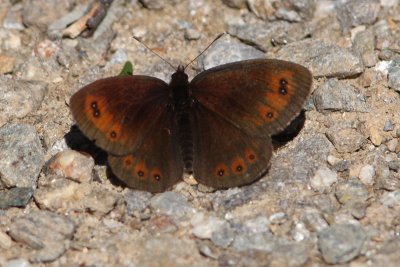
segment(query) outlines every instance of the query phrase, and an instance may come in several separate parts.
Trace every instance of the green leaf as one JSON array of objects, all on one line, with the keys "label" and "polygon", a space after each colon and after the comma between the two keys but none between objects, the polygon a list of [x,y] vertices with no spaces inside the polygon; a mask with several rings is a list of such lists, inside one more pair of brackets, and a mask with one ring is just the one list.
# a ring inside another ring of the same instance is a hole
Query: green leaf
[{"label": "green leaf", "polygon": [[133,66],[131,62],[130,61],[126,61],[121,71],[118,76],[128,76],[133,75]]}]

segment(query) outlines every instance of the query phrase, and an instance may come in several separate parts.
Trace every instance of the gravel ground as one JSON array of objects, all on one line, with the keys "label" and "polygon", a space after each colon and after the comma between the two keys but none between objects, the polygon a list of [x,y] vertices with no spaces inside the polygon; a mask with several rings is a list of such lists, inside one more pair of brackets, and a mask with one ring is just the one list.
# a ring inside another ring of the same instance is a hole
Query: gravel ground
[{"label": "gravel ground", "polygon": [[[400,111],[400,5],[398,0],[299,1],[263,0],[167,0],[114,0],[111,6],[101,6],[99,2],[80,0],[55,1],[37,0],[2,0],[0,4],[0,267],[49,266],[326,266],[397,266],[400,261]],[[305,107],[302,129],[293,135],[286,134],[277,141],[269,172],[261,179],[247,186],[215,191],[187,180],[180,182],[169,191],[156,194],[126,188],[110,175],[103,152],[86,140],[74,125],[68,106],[70,96],[84,85],[100,78],[117,75],[127,59],[134,64],[134,73],[155,76],[168,81],[174,70],[131,37],[138,38],[174,65],[187,63],[194,58],[221,32],[228,32],[187,69],[190,78],[205,69],[228,62],[252,58],[279,58],[302,64],[312,71],[314,79],[311,95]],[[99,26],[83,33],[70,25],[86,15],[95,3],[107,13]]]}]

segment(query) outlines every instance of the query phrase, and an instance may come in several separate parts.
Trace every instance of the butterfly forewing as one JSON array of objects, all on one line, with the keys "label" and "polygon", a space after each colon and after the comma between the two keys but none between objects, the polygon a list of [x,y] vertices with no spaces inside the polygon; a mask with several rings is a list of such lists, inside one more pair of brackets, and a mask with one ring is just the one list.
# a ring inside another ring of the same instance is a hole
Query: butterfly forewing
[{"label": "butterfly forewing", "polygon": [[86,86],[80,90],[71,97],[70,104],[73,116],[82,132],[90,139],[95,141],[96,145],[108,152],[119,155],[125,155],[137,149],[154,124],[166,109],[168,105],[168,85],[163,81],[153,77],[137,76],[120,76],[103,79],[94,82]]},{"label": "butterfly forewing", "polygon": [[275,134],[283,129],[301,109],[309,95],[312,81],[312,76],[308,69],[300,65],[294,63],[278,60],[256,59],[227,64],[204,71],[194,78],[189,85],[195,99],[212,112],[224,117],[234,125],[251,135],[263,136]]},{"label": "butterfly forewing", "polygon": [[109,155],[108,160],[111,168],[118,178],[131,187],[152,192],[160,192],[165,190],[177,182],[183,176],[183,162],[179,148],[178,135],[176,131],[176,124],[171,108],[166,108],[159,118],[158,117],[150,130],[145,136],[143,142],[134,153],[124,156],[117,156]]}]

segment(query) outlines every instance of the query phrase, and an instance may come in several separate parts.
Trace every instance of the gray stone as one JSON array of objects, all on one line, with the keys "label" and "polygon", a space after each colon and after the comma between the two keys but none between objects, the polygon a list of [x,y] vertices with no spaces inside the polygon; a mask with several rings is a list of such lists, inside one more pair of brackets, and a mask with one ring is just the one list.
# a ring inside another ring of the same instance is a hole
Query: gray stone
[{"label": "gray stone", "polygon": [[362,147],[367,141],[365,137],[356,130],[351,128],[339,128],[332,126],[326,133],[327,136],[339,153],[347,153],[356,151]]},{"label": "gray stone", "polygon": [[377,62],[377,57],[374,50],[375,48],[375,40],[374,35],[372,30],[363,30],[365,31],[358,32],[355,36],[353,40],[353,49],[361,54],[364,64],[367,67],[374,67]]},{"label": "gray stone", "polygon": [[367,189],[363,183],[359,180],[355,178],[351,178],[347,180],[344,180],[338,183],[335,189],[335,194],[337,198],[340,203],[345,204],[351,202],[365,202],[368,198],[369,194]]},{"label": "gray stone", "polygon": [[393,208],[398,206],[400,202],[400,191],[395,191],[391,192],[384,192],[382,196],[380,197],[380,201],[382,204],[383,205],[390,208]]},{"label": "gray stone", "polygon": [[375,22],[377,18],[380,8],[380,4],[378,0],[351,0],[344,2],[338,2],[337,7],[336,5],[338,19],[340,23],[341,27],[343,31],[348,31],[351,27],[356,26],[363,24],[371,24]]},{"label": "gray stone", "polygon": [[222,37],[221,39],[217,40],[204,56],[200,58],[201,63],[204,69],[208,69],[222,64],[249,59],[260,58],[264,58],[264,53],[258,50],[251,46],[246,45],[230,37]]},{"label": "gray stone", "polygon": [[23,118],[27,115],[37,110],[40,106],[47,92],[47,84],[39,81],[17,80],[9,78],[3,75],[0,75],[0,126],[4,125],[8,120],[15,118]]},{"label": "gray stone", "polygon": [[278,7],[275,13],[275,17],[291,22],[299,22],[305,20],[312,20],[313,16],[316,9],[316,1],[312,0],[291,0],[287,1],[283,1],[279,2]]},{"label": "gray stone", "polygon": [[394,125],[392,121],[390,120],[386,120],[384,126],[383,130],[386,131],[390,131],[394,130]]},{"label": "gray stone", "polygon": [[230,24],[227,31],[229,34],[238,38],[246,43],[252,44],[262,51],[267,51],[272,48],[274,44],[284,44],[291,43],[295,41],[303,39],[308,33],[307,28],[300,24],[293,24],[283,21],[276,21],[272,22],[262,22],[247,24]]},{"label": "gray stone", "polygon": [[151,197],[152,197],[152,194],[148,192],[137,190],[133,190],[129,189],[124,195],[124,197],[127,207],[127,213],[132,216],[143,211],[143,210],[149,206]]},{"label": "gray stone", "polygon": [[321,85],[315,90],[313,94],[315,106],[319,112],[334,111],[346,111],[348,112],[353,111],[364,112],[368,111],[368,109],[364,95],[357,90],[352,86],[348,85],[344,82],[340,81],[337,79],[330,79]]},{"label": "gray stone", "polygon": [[362,247],[367,238],[365,233],[363,229],[359,226],[350,224],[335,224],[319,232],[318,237],[318,245],[321,252],[323,258],[327,263],[332,264],[336,264],[345,263],[353,259],[359,255]]},{"label": "gray stone", "polygon": [[271,261],[270,266],[281,266],[296,267],[305,266],[308,260],[308,245],[304,242],[294,242],[292,243],[288,243],[277,245],[271,254]]},{"label": "gray stone", "polygon": [[334,44],[324,42],[323,40],[317,39],[310,39],[289,44],[283,47],[276,55],[277,58],[294,62],[305,65],[312,72],[314,77],[332,77],[343,78],[362,73],[364,71],[364,67],[362,59],[359,54],[345,48],[340,47]]},{"label": "gray stone", "polygon": [[35,188],[37,179],[44,162],[44,154],[39,137],[34,127],[30,125],[20,124],[7,124],[0,128],[0,159],[0,182],[4,184],[7,187],[30,187]]},{"label": "gray stone", "polygon": [[389,87],[393,89],[398,92],[400,92],[400,66],[398,66],[397,64],[389,68],[388,77],[388,83]]},{"label": "gray stone", "polygon": [[317,170],[315,174],[310,180],[310,184],[312,188],[316,191],[322,192],[325,190],[329,190],[332,184],[333,184],[337,182],[337,173],[333,171],[326,167],[322,167]]},{"label": "gray stone", "polygon": [[213,232],[211,236],[211,240],[215,245],[223,248],[227,248],[233,241],[235,237],[235,233],[228,223],[226,223],[220,228]]},{"label": "gray stone", "polygon": [[7,261],[8,262],[4,264],[3,267],[30,267],[31,265],[28,260],[21,258],[16,258],[18,259],[14,259]]},{"label": "gray stone", "polygon": [[204,267],[209,266],[209,261],[200,255],[194,241],[184,237],[177,237],[170,235],[166,235],[158,237],[153,237],[146,240],[142,246],[143,250],[137,257],[137,266],[150,267],[155,266],[154,263],[162,263],[163,266],[169,266],[184,267],[188,266],[199,267]]},{"label": "gray stone", "polygon": [[30,187],[16,187],[4,191],[0,191],[0,209],[7,209],[10,207],[25,207],[31,198],[33,194],[34,190]]},{"label": "gray stone", "polygon": [[10,226],[9,235],[16,241],[27,245],[35,250],[35,252],[32,261],[53,261],[62,255],[68,247],[68,243],[67,240],[71,239],[75,230],[75,223],[65,216],[56,214],[48,211],[35,211],[25,215],[15,218]]},{"label": "gray stone", "polygon": [[155,195],[150,201],[150,206],[154,211],[158,213],[167,215],[177,220],[185,219],[189,219],[194,214],[195,210],[187,201],[181,194],[174,192],[168,191],[170,192],[166,192],[159,194]]},{"label": "gray stone", "polygon": [[246,0],[222,0],[223,3],[228,6],[232,8],[245,8],[246,6]]}]

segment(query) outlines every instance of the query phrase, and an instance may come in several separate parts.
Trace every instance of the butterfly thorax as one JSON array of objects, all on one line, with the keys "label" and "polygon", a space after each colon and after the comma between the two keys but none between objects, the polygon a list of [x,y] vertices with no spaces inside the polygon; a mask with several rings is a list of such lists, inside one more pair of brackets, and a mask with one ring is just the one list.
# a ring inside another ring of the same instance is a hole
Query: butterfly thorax
[{"label": "butterfly thorax", "polygon": [[172,74],[170,83],[169,84],[172,96],[172,100],[176,108],[183,108],[183,107],[188,105],[190,98],[190,94],[188,86],[189,82],[188,81],[188,75],[184,72],[184,68],[181,64],[175,73]]}]

